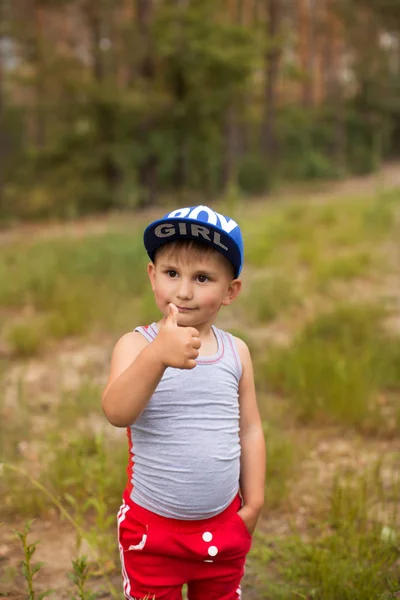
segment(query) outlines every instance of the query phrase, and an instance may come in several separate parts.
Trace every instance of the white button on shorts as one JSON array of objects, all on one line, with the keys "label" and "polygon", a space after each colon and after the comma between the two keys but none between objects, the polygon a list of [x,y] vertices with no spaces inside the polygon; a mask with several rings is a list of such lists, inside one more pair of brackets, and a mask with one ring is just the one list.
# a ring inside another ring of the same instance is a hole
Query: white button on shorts
[{"label": "white button on shorts", "polygon": [[208,542],[210,542],[213,538],[212,533],[210,532],[204,532],[202,536],[203,541]]}]

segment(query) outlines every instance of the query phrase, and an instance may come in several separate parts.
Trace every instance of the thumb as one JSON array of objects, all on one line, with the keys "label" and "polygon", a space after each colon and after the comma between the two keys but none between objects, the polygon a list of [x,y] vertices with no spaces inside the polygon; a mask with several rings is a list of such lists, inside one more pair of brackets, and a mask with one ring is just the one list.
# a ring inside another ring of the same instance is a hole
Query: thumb
[{"label": "thumb", "polygon": [[169,313],[167,317],[166,323],[174,325],[178,325],[178,317],[179,311],[177,307],[177,306],[170,302],[169,307]]}]

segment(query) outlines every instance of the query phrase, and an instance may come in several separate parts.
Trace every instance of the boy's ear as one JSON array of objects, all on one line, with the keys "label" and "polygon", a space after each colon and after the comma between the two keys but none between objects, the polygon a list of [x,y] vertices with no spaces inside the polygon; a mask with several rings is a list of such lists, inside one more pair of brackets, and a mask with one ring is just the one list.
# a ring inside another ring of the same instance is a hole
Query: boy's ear
[{"label": "boy's ear", "polygon": [[226,306],[230,304],[238,295],[241,291],[242,283],[240,279],[234,279],[230,284],[228,288],[227,292],[223,301],[222,300],[222,305]]},{"label": "boy's ear", "polygon": [[149,262],[147,267],[147,271],[150,281],[152,289],[154,292],[155,282],[155,266],[153,262]]}]

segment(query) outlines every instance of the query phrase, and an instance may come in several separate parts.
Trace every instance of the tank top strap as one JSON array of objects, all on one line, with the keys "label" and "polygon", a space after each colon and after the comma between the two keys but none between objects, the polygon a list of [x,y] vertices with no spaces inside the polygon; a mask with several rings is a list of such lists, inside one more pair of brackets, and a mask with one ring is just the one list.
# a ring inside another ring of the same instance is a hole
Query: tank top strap
[{"label": "tank top strap", "polygon": [[155,322],[151,324],[146,326],[140,326],[135,328],[134,331],[139,333],[145,337],[149,342],[151,342],[155,339],[157,335],[157,331],[155,326]]},{"label": "tank top strap", "polygon": [[238,351],[236,342],[234,336],[228,332],[218,329],[218,332],[221,336],[223,340],[224,345],[226,349],[226,357],[233,365],[235,369],[238,381],[241,379],[242,373],[242,365],[240,357]]}]

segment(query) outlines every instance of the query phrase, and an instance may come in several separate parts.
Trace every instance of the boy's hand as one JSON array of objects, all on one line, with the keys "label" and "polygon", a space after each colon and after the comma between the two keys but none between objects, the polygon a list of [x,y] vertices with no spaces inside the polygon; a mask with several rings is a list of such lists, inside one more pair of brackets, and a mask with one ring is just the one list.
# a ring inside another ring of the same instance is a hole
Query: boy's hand
[{"label": "boy's hand", "polygon": [[251,507],[244,505],[237,513],[243,521],[247,529],[252,536],[254,533],[260,513],[262,511],[253,509]]},{"label": "boy's hand", "polygon": [[192,369],[197,366],[195,360],[198,356],[201,343],[198,330],[192,327],[178,327],[178,318],[179,310],[174,304],[169,303],[169,313],[164,323],[160,328],[159,333],[153,344],[156,344],[161,355],[161,360],[166,367],[172,367],[182,369]]}]

